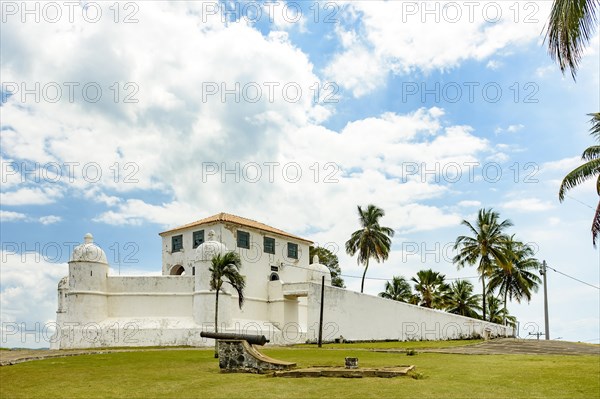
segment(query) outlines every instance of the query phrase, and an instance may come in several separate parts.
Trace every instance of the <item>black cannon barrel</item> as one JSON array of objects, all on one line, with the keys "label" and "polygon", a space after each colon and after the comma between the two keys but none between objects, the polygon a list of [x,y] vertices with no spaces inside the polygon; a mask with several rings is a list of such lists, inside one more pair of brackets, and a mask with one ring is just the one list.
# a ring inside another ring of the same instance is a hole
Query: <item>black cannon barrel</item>
[{"label": "black cannon barrel", "polygon": [[201,332],[201,337],[217,339],[218,340],[245,340],[250,344],[263,346],[266,343],[271,342],[263,335],[240,334],[232,333],[223,333],[205,332]]}]

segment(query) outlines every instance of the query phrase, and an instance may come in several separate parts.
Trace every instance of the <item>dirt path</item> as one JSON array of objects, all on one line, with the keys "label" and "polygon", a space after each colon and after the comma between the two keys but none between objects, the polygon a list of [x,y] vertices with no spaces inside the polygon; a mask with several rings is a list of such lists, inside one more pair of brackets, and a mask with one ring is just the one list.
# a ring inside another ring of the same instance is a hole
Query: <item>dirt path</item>
[{"label": "dirt path", "polygon": [[[491,354],[529,354],[552,355],[600,355],[600,345],[562,341],[520,339],[505,338],[501,339],[496,339],[472,345],[443,348],[425,349],[416,349],[417,352],[447,353],[458,354],[476,354],[480,355]],[[376,351],[393,352],[396,350],[377,350]]]}]

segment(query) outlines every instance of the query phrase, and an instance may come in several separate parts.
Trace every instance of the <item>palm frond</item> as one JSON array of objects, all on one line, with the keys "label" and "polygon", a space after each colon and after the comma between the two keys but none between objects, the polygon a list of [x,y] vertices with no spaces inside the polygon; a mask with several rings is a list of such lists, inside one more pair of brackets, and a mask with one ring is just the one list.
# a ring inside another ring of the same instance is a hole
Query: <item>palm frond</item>
[{"label": "palm frond", "polygon": [[595,213],[591,231],[592,231],[592,236],[594,248],[596,248],[597,239],[600,234],[600,200],[599,200]]},{"label": "palm frond", "polygon": [[234,252],[228,252],[224,254],[218,254],[213,257],[209,269],[211,277],[210,282],[210,289],[218,292],[222,287],[223,283],[228,283],[235,289],[238,294],[238,302],[241,309],[244,299],[245,279],[239,272],[242,266],[240,256]]},{"label": "palm frond", "polygon": [[600,142],[600,112],[596,112],[598,113],[591,113],[587,116],[591,116],[590,123],[592,123],[592,127],[590,129],[590,134],[595,137],[596,140]]},{"label": "palm frond", "polygon": [[398,301],[409,302],[413,294],[412,293],[410,285],[403,276],[394,276],[391,282],[387,281],[385,285],[385,291],[380,293],[379,296],[384,298]]},{"label": "palm frond", "polygon": [[563,201],[567,191],[573,188],[587,180],[599,174],[600,172],[600,159],[594,159],[576,168],[568,174],[564,178],[559,189],[559,201]]},{"label": "palm frond", "polygon": [[548,39],[548,48],[550,55],[553,60],[557,61],[561,70],[564,74],[566,69],[569,68],[573,79],[575,80],[578,66],[583,55],[585,47],[593,36],[597,26],[598,18],[596,11],[599,4],[597,0],[554,0],[549,20],[547,25],[548,27],[545,39]]},{"label": "palm frond", "polygon": [[582,155],[582,160],[589,161],[596,159],[600,157],[600,146],[591,146],[584,150],[584,151]]}]

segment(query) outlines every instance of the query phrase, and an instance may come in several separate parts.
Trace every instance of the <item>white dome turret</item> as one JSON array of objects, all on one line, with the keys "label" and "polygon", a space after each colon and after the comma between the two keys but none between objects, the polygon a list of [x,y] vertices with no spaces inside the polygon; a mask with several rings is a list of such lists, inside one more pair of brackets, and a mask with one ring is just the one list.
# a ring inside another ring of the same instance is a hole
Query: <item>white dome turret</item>
[{"label": "white dome turret", "polygon": [[202,261],[211,261],[213,257],[220,253],[222,255],[230,251],[226,247],[223,243],[215,240],[215,233],[213,229],[208,232],[208,240],[203,243],[196,248],[195,253],[195,259]]},{"label": "white dome turret", "polygon": [[84,243],[76,247],[73,251],[70,261],[73,262],[95,262],[100,263],[107,264],[106,256],[104,251],[93,242],[93,238],[92,234],[88,233],[84,236]]},{"label": "white dome turret", "polygon": [[321,283],[322,279],[322,276],[325,276],[325,285],[331,285],[331,273],[328,267],[324,265],[319,263],[318,255],[315,254],[313,258],[313,263],[309,265],[308,270],[307,277],[307,281],[310,282]]}]

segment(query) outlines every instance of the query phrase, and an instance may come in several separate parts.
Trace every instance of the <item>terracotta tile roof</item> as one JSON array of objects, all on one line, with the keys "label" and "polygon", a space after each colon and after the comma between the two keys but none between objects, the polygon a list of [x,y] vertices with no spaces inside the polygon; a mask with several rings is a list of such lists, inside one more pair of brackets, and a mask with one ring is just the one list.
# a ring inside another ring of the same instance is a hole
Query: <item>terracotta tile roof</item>
[{"label": "terracotta tile roof", "polygon": [[281,230],[253,220],[222,212],[218,214],[187,224],[159,233],[160,236],[177,231],[193,227],[211,223],[222,222],[231,223],[273,233],[309,243],[314,243],[311,241],[294,235]]}]

